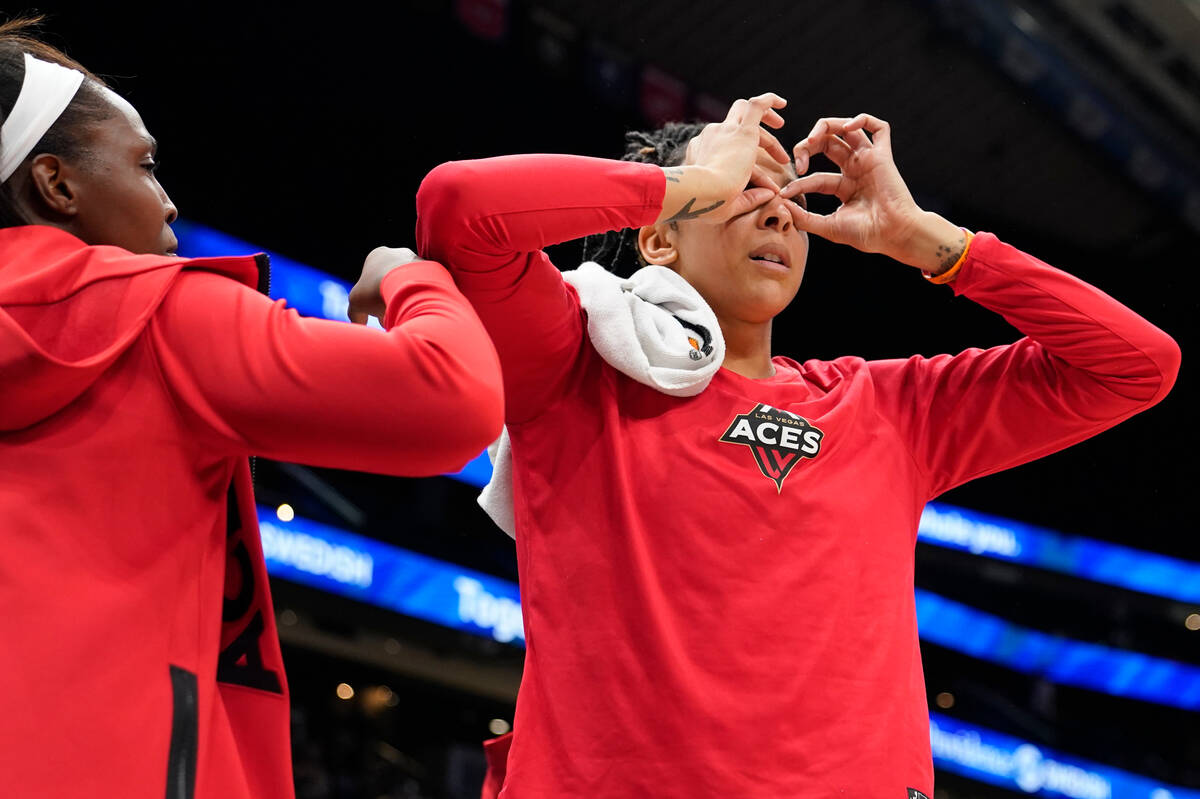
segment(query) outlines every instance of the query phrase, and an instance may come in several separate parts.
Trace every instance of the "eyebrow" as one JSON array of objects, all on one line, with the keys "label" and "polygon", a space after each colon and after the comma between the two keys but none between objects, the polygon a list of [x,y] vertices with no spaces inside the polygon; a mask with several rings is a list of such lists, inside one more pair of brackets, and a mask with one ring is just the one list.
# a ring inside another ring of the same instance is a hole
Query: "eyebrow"
[{"label": "eyebrow", "polygon": [[147,135],[142,138],[143,143],[149,146],[152,154],[156,154],[158,146],[156,139],[153,136]]}]

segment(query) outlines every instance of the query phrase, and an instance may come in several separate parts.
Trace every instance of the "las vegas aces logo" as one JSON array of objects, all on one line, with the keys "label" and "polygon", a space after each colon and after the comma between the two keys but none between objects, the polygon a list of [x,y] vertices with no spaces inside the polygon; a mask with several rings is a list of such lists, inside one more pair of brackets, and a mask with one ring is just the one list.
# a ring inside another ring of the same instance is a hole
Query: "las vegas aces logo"
[{"label": "las vegas aces logo", "polygon": [[737,415],[719,440],[725,443],[746,445],[751,451],[762,474],[773,481],[780,492],[784,480],[802,458],[814,458],[819,454],[824,433],[801,416],[760,403],[749,412]]}]

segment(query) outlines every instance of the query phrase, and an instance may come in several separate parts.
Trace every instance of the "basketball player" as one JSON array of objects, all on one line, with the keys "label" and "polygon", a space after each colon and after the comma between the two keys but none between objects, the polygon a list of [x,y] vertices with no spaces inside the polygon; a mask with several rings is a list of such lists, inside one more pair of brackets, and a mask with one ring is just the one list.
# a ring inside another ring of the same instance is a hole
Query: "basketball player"
[{"label": "basketball player", "polygon": [[0,25],[0,590],[0,795],[17,799],[87,796],[156,799],[284,799],[292,796],[287,690],[259,539],[248,454],[320,465],[424,476],[459,468],[499,433],[503,419],[497,356],[476,316],[442,267],[401,250],[378,249],[368,259],[353,299],[382,317],[387,332],[299,316],[256,290],[266,284],[266,257],[179,259],[170,225],[177,211],[155,176],[155,144],[134,108],[83,67],[32,37],[29,20]]},{"label": "basketball player", "polygon": [[[1085,439],[1157,403],[1173,385],[1181,355],[1169,336],[1098,290],[982,232],[973,234],[917,206],[893,163],[888,124],[869,115],[822,119],[793,150],[794,165],[768,128],[779,129],[783,99],[767,95],[734,103],[725,121],[692,131],[676,126],[632,140],[631,163],[563,155],[515,156],[444,164],[428,174],[418,196],[418,251],[447,265],[495,341],[503,366],[511,471],[510,510],[516,541],[528,648],[502,799],[895,798],[933,796],[933,772],[913,595],[914,545],[923,504],[966,480],[1024,463]],[[1025,337],[1006,346],[930,358],[797,360],[771,353],[772,320],[793,301],[805,270],[810,233],[884,256],[1007,318]],[[646,268],[613,288],[586,266],[563,278],[541,247],[620,228]],[[842,205],[826,216],[810,212],[800,203],[805,192],[835,195]],[[839,171],[808,174],[809,158],[827,154]],[[676,378],[703,375],[682,392]],[[703,331],[707,311],[720,329]],[[719,368],[703,372],[724,348]]]}]

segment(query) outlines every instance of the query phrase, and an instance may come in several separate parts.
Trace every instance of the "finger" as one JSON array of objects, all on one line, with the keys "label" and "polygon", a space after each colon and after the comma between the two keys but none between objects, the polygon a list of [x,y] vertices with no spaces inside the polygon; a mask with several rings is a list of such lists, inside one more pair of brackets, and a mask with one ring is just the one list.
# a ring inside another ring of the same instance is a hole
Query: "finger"
[{"label": "finger", "polygon": [[787,103],[786,99],[779,95],[773,92],[767,92],[752,97],[749,102],[754,103],[765,104],[771,108],[782,108],[786,107]]},{"label": "finger", "polygon": [[840,131],[851,118],[837,117],[826,117],[820,119],[816,122],[806,138],[816,138],[824,135],[830,131],[831,126],[835,126]]},{"label": "finger", "polygon": [[[783,126],[784,120],[775,109],[784,107],[787,101],[772,92],[754,97],[748,101],[738,101],[734,103],[727,121],[733,121],[740,125],[755,125],[764,124],[777,129]],[[734,107],[739,108],[739,116],[733,117]],[[738,105],[744,102],[744,106]]]},{"label": "finger", "polygon": [[798,195],[803,194],[803,191],[801,187],[797,185],[799,178],[798,178],[791,181],[780,190],[780,195],[785,199],[792,199]]},{"label": "finger", "polygon": [[[814,127],[814,131],[820,129],[819,135],[835,135],[841,137],[855,149],[871,146],[872,142],[862,131],[862,125],[851,125],[856,118],[831,117],[822,119]],[[814,135],[810,132],[810,137]]]},{"label": "finger", "polygon": [[786,150],[774,135],[765,129],[759,127],[759,146],[764,150],[772,157],[781,164],[785,164],[789,163],[790,159]]},{"label": "finger", "polygon": [[754,187],[747,190],[734,197],[729,206],[729,216],[733,217],[748,213],[756,209],[770,201],[778,195],[778,190],[771,188]]},{"label": "finger", "polygon": [[859,128],[844,127],[840,132],[841,138],[853,149],[855,150],[872,147],[872,140]]},{"label": "finger", "polygon": [[814,193],[835,196],[844,203],[853,195],[855,184],[841,173],[822,172],[809,174],[792,181],[786,186],[781,189],[780,193],[785,199],[789,199],[797,195]]},{"label": "finger", "polygon": [[846,130],[861,130],[871,134],[871,140],[876,144],[890,148],[890,125],[885,121],[869,114],[864,113],[856,116],[846,125]]},{"label": "finger", "polygon": [[817,121],[807,136],[796,145],[793,151],[798,174],[803,174],[807,170],[812,152],[812,145],[826,135],[828,126],[828,119],[822,118]]},{"label": "finger", "polygon": [[761,147],[757,151],[756,160],[754,166],[764,171],[770,175],[773,183],[780,187],[785,185],[796,176],[790,162],[779,163],[777,156],[770,153]]},{"label": "finger", "polygon": [[872,146],[873,142],[863,130],[862,121],[862,115],[852,118],[845,118],[831,119],[827,128],[828,132],[838,135],[854,149],[866,148]]},{"label": "finger", "polygon": [[777,176],[768,170],[756,164],[751,170],[750,183],[752,186],[761,187],[769,189],[773,192],[778,192],[782,187],[781,182]]},{"label": "finger", "polygon": [[349,319],[352,323],[365,325],[369,316],[365,311],[352,307],[351,306],[348,313]]},{"label": "finger", "polygon": [[793,149],[797,174],[802,176],[809,167],[812,156],[819,153],[825,154],[840,168],[844,168],[853,154],[852,148],[842,139],[827,131],[815,137],[810,137],[800,141]]},{"label": "finger", "polygon": [[783,127],[785,123],[781,115],[773,109],[767,108],[762,114],[759,122],[771,128],[778,129]]},{"label": "finger", "polygon": [[829,117],[818,120],[808,138],[812,138],[831,133],[842,137],[856,149],[871,146],[872,142],[862,131],[862,124],[855,125],[850,124],[864,115],[857,117]]},{"label": "finger", "polygon": [[724,121],[735,124],[740,124],[750,107],[749,101],[745,99],[738,99],[732,103]]},{"label": "finger", "polygon": [[419,260],[417,254],[409,248],[380,246],[373,249],[364,260],[363,271],[382,269],[388,270],[392,268]]},{"label": "finger", "polygon": [[815,147],[810,148],[811,153],[823,153],[840,168],[844,168],[853,155],[854,150],[844,139],[830,132],[817,142]]},{"label": "finger", "polygon": [[806,222],[805,218],[801,216],[801,212],[807,211],[806,206],[798,205],[794,201],[784,203],[787,208],[793,224],[797,230],[805,231],[806,229],[801,225]]},{"label": "finger", "polygon": [[797,229],[817,235],[832,241],[837,226],[830,215],[816,214],[793,203],[787,203],[794,224]]},{"label": "finger", "polygon": [[784,125],[784,120],[777,110],[786,107],[787,103],[786,99],[772,92],[768,92],[754,97],[749,100],[751,106],[762,108],[761,122],[772,128],[778,129]]}]

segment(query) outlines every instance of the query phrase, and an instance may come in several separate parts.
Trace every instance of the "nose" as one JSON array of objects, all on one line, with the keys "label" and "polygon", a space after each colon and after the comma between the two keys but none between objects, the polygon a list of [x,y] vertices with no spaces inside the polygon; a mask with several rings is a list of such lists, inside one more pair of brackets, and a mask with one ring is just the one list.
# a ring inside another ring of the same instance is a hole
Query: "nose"
[{"label": "nose", "polygon": [[173,223],[178,217],[178,212],[176,207],[164,189],[160,185],[161,198],[163,203],[164,217],[165,221],[168,225]]},{"label": "nose", "polygon": [[789,232],[793,225],[792,217],[786,205],[787,201],[780,197],[776,197],[759,208],[758,226],[763,229],[773,230],[782,234]]},{"label": "nose", "polygon": [[158,199],[162,200],[162,214],[163,220],[169,224],[179,219],[179,209],[175,209],[175,204],[171,202],[166,190],[156,179],[154,184],[158,186]]}]

